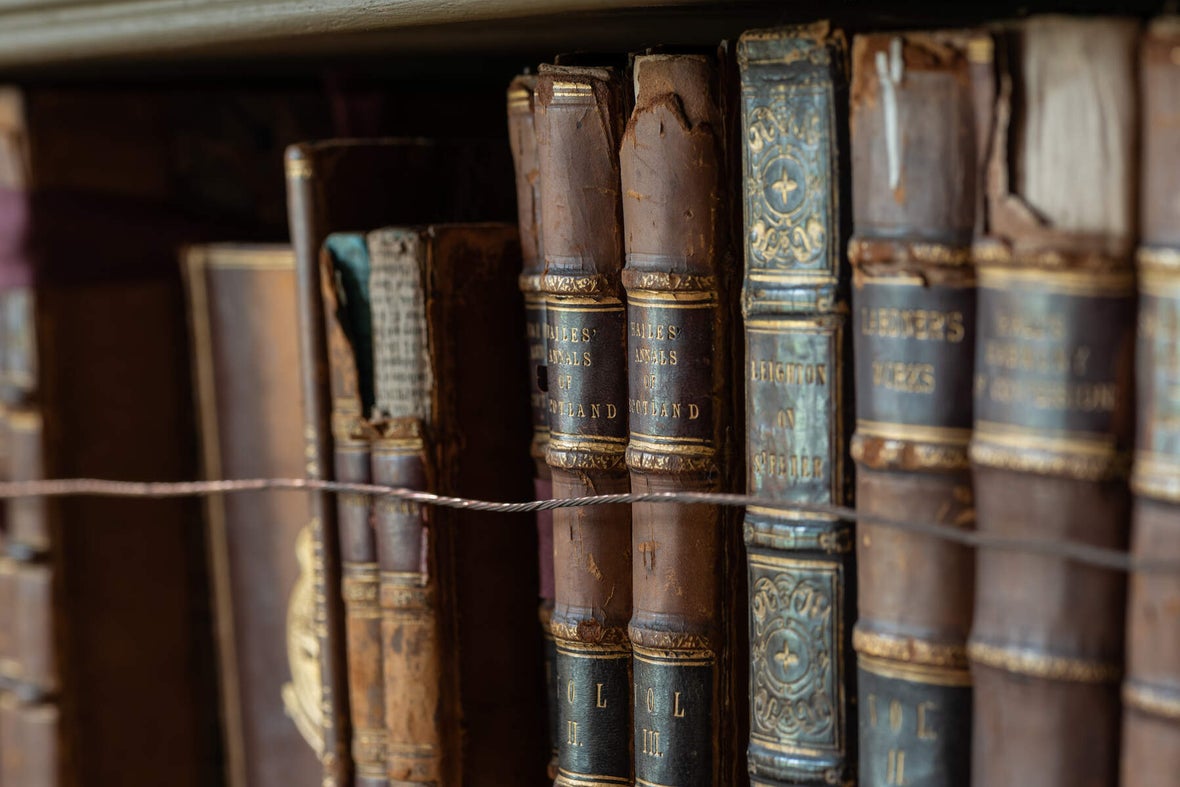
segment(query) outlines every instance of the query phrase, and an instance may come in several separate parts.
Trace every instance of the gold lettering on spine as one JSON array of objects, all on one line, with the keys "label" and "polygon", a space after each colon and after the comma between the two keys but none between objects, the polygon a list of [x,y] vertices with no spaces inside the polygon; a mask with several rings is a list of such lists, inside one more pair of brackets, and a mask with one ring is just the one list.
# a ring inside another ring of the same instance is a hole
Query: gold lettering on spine
[{"label": "gold lettering on spine", "polygon": [[750,382],[768,382],[784,385],[807,385],[826,386],[828,382],[828,370],[826,364],[812,363],[806,364],[802,363],[786,362],[770,359],[751,358],[750,363]]},{"label": "gold lettering on spine", "polygon": [[934,711],[936,707],[934,703],[927,701],[919,704],[917,708],[917,737],[922,740],[937,740],[937,735],[936,730],[929,726],[927,716],[928,712]]},{"label": "gold lettering on spine", "polygon": [[596,708],[607,708],[607,702],[603,695],[603,683],[600,682],[596,684]]},{"label": "gold lettering on spine", "polygon": [[905,767],[905,750],[893,749],[888,752],[887,758],[886,781],[887,784],[900,786],[906,784],[904,775]]},{"label": "gold lettering on spine", "polygon": [[861,307],[860,312],[861,335],[874,337],[960,344],[966,336],[964,314],[959,311],[941,311],[929,309],[905,309],[893,307]]},{"label": "gold lettering on spine", "polygon": [[644,728],[642,731],[642,754],[657,758],[662,758],[665,753],[661,750],[660,735],[659,731]]}]

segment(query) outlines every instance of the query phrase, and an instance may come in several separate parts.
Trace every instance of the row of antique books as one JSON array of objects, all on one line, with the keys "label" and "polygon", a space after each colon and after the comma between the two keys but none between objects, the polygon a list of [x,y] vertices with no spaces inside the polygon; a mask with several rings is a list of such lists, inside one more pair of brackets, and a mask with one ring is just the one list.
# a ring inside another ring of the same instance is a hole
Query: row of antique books
[{"label": "row of antique books", "polygon": [[[512,81],[507,90],[508,146],[454,139],[334,138],[320,103],[247,91],[29,89],[0,96],[0,478],[188,479],[218,478],[320,478],[503,502],[630,492],[747,492],[765,502],[747,507],[657,502],[570,507],[539,515],[413,505],[372,493],[243,493],[195,501],[74,498],[8,500],[0,527],[0,785],[209,783],[256,785],[823,785],[1175,785],[1180,765],[1180,545],[1177,541],[1180,281],[1180,21],[1037,17],[985,29],[845,35],[828,24],[755,31],[716,51],[653,50],[635,57],[567,56]],[[1103,550],[1130,551],[1157,568],[1124,574]],[[208,243],[255,236],[289,233],[290,244]],[[285,218],[278,150],[294,139],[326,139],[287,147]]]},{"label": "row of antique books", "polygon": [[[846,36],[826,24],[751,32],[715,53],[654,51],[625,60],[568,56],[511,82],[507,102],[519,225],[461,223],[479,217],[480,167],[448,146],[419,140],[337,141],[289,148],[287,174],[303,373],[307,473],[488,501],[615,493],[745,491],[767,502],[738,511],[717,505],[653,502],[562,508],[537,516],[535,533],[516,515],[416,506],[354,493],[313,499],[324,697],[333,696],[335,777],[358,785],[439,784],[677,785],[786,784],[959,785],[1174,785],[1180,770],[1180,578],[1173,572],[1126,574],[1052,548],[1078,544],[1177,558],[1180,271],[1180,23],[1038,16],[998,28]],[[882,519],[983,534],[984,546],[888,526]],[[822,509],[854,502],[859,525]]]}]

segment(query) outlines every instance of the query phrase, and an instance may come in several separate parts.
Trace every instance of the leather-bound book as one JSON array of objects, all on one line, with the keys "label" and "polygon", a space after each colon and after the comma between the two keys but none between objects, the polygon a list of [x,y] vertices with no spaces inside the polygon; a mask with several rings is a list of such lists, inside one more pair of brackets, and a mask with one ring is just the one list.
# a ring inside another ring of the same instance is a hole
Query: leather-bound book
[{"label": "leather-bound book", "polygon": [[[623,244],[618,151],[624,124],[624,81],[615,69],[575,66],[542,66],[535,92],[541,186],[547,352],[547,377],[550,436],[547,454],[555,498],[626,492],[630,488],[625,458],[628,433],[626,323],[622,284]],[[557,785],[630,783],[632,776],[631,646],[626,628],[632,612],[631,509],[622,505],[555,510],[553,517],[555,605],[550,627],[556,642],[556,667],[559,714]]]},{"label": "leather-bound book", "polygon": [[[526,516],[418,506],[380,497],[375,506],[379,564],[389,779],[394,784],[491,785],[537,785],[545,783],[547,756],[540,671],[541,639],[535,616],[537,571],[535,530]],[[525,380],[524,310],[518,285],[520,253],[516,227],[504,224],[454,224],[415,229],[385,228],[368,234],[376,440],[371,444],[374,483],[479,499],[524,500],[533,488]],[[479,339],[478,351],[472,351],[472,336]]]},{"label": "leather-bound book", "polygon": [[60,787],[63,773],[57,747],[59,711],[53,703],[25,704],[12,695],[0,696],[0,777],[5,785],[18,785],[22,787]]},{"label": "leather-bound book", "polygon": [[[718,68],[712,57],[702,55],[652,54],[634,59],[635,105],[624,135],[620,155],[626,261],[622,279],[626,289],[630,437],[626,455],[633,492],[727,491],[728,465],[726,434],[731,389],[728,347],[732,258],[727,252],[726,176]],[[633,650],[635,777],[640,784],[690,785],[730,784],[728,763],[737,755],[724,744],[736,710],[727,694],[729,643],[725,598],[733,557],[725,538],[723,510],[718,506],[650,503],[632,505],[632,566],[633,612],[629,628]]]},{"label": "leather-bound book", "polygon": [[[176,212],[163,102],[137,91],[40,88],[0,91],[0,281],[4,342],[0,396],[7,410],[9,479],[92,477],[140,481],[189,481],[196,475],[190,382],[185,354],[184,306],[175,258],[176,245],[200,230]],[[217,777],[216,702],[199,504],[195,501],[79,498],[12,501],[6,512],[5,554],[12,560],[13,613],[0,758],[2,783],[151,784],[205,784]]]},{"label": "leather-bound book", "polygon": [[746,334],[747,491],[781,502],[782,508],[747,507],[744,529],[749,566],[750,712],[749,772],[755,784],[844,784],[855,779],[855,668],[850,639],[855,607],[852,525],[848,521],[790,510],[791,503],[846,505],[852,500],[852,468],[847,456],[850,420],[847,235],[848,201],[846,45],[841,33],[822,22],[811,26],[745,33],[737,44],[741,75],[745,213],[745,277],[742,300]]},{"label": "leather-bound book", "polygon": [[[296,258],[305,473],[310,478],[334,478],[327,334],[324,328],[320,257],[323,242],[332,232],[365,230],[395,222],[410,223],[477,218],[508,218],[511,214],[511,171],[506,151],[484,145],[392,139],[343,139],[290,145],[285,157],[290,235]],[[351,783],[352,773],[340,561],[336,510],[325,495],[311,492],[313,557],[321,671],[319,736],[325,779],[339,785]]]},{"label": "leather-bound book", "polygon": [[[546,359],[546,324],[542,278],[544,263],[541,241],[541,184],[534,110],[536,76],[520,75],[510,83],[507,93],[508,129],[516,176],[518,222],[522,252],[522,269],[519,282],[524,300],[529,361],[526,376],[533,419],[533,438],[531,451],[536,469],[535,488],[537,500],[550,499],[553,493],[551,475],[545,456],[549,435]],[[553,517],[551,512],[537,512],[539,587],[540,606],[538,611],[544,643],[544,680],[547,692],[549,732],[551,749],[550,778],[556,778],[558,762],[558,719],[555,669],[556,647],[550,628],[554,602]]]},{"label": "leather-bound book", "polygon": [[[870,514],[967,530],[974,527],[974,508],[967,452],[972,426],[976,293],[971,248],[982,190],[982,151],[976,101],[989,111],[993,101],[992,40],[983,33],[961,31],[857,36],[852,51],[851,129],[854,233],[848,250],[855,277],[852,298],[857,422],[851,449],[857,465],[857,509]],[[902,785],[958,787],[970,783],[971,689],[966,649],[973,607],[974,552],[961,544],[861,522],[857,526],[858,615],[853,642],[858,662],[859,782],[867,787]]]},{"label": "leather-bound book", "polygon": [[[1138,25],[1130,20],[1035,17],[1011,29],[995,52],[1001,71],[987,184],[987,235],[977,246],[978,288],[974,428],[971,445],[978,531],[990,536],[1123,549],[1127,543],[1130,513],[1127,480],[1132,436],[1135,286],[1131,257],[1136,217],[1137,125],[1135,58]],[[1001,787],[1032,780],[1044,787],[1117,783],[1119,742],[1119,685],[1124,641],[1125,575],[1044,552],[982,547],[977,553],[975,610],[968,652],[974,685],[972,780],[974,787]]]},{"label": "leather-bound book", "polygon": [[[286,491],[206,497],[207,539],[217,636],[226,782],[232,787],[310,787],[321,784],[313,748],[305,743],[300,731],[313,740],[319,731],[305,722],[317,716],[319,670],[316,649],[309,510],[306,496]],[[183,253],[203,474],[208,479],[300,477],[302,472],[295,303],[294,256],[289,246],[216,244],[190,247]]]},{"label": "leather-bound book", "polygon": [[[370,480],[370,447],[373,431],[365,414],[373,409],[371,322],[368,310],[369,253],[361,233],[337,233],[327,237],[321,256],[321,282],[332,401],[331,424],[335,480],[367,484]],[[388,783],[381,638],[377,549],[370,497],[354,493],[340,493],[335,496],[345,613],[345,632],[352,748],[356,787],[379,787]]]},{"label": "leather-bound book", "polygon": [[[1141,149],[1139,205],[1139,310],[1136,361],[1137,430],[1131,485],[1133,495],[1132,548],[1135,555],[1145,559],[1180,560],[1180,534],[1176,529],[1180,498],[1180,314],[1180,184],[1176,164],[1180,143],[1180,64],[1174,55],[1180,47],[1180,19],[1171,16],[1153,22],[1141,43],[1139,69],[1141,96]],[[1127,617],[1126,674],[1122,689],[1123,722],[1120,784],[1126,787],[1163,787],[1174,783],[1180,770],[1180,610],[1174,602],[1180,593],[1180,576],[1163,573],[1137,573],[1130,577]]]}]

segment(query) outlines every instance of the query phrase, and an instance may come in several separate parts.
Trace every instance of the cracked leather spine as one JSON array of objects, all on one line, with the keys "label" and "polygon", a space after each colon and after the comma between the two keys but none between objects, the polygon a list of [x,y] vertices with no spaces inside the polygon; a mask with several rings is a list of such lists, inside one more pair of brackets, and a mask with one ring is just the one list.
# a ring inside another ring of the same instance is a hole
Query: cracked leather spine
[{"label": "cracked leather spine", "polygon": [[[547,758],[540,684],[541,638],[536,623],[536,535],[528,516],[427,508],[382,497],[376,503],[390,781],[394,783],[488,786],[538,785],[545,777]],[[373,477],[377,483],[477,499],[523,499],[532,488],[528,450],[531,434],[524,382],[524,309],[518,285],[520,254],[517,228],[501,223],[380,229],[369,234],[375,394]]]},{"label": "cracked leather spine", "polygon": [[[351,749],[356,787],[380,787],[387,785],[383,679],[376,543],[369,496],[355,493],[342,493],[334,496],[341,567],[341,595],[343,599],[347,680],[351,729]],[[368,319],[368,304],[358,284],[367,271],[368,253],[360,234],[336,234],[328,237],[320,256],[320,278],[328,361],[334,477],[340,482],[369,483],[372,430],[365,417],[365,401],[372,401],[371,359]]]},{"label": "cracked leather spine", "polygon": [[[441,628],[439,603],[440,559],[428,521],[421,505],[382,497],[374,502],[380,570],[380,629],[383,655],[389,779],[396,784],[452,783],[459,771],[445,774],[445,701],[455,699],[456,691],[447,682],[440,646]],[[433,382],[429,361],[425,290],[426,246],[417,230],[384,229],[368,234],[373,263],[370,271],[375,389],[374,427],[378,434],[372,453],[372,478],[379,484],[421,490],[432,489],[428,469],[427,426],[434,416],[430,401]]]},{"label": "cracked leather spine", "polygon": [[[621,275],[623,264],[622,212],[618,152],[624,124],[624,84],[621,74],[610,68],[542,66],[536,87],[537,127],[541,183],[547,352],[547,374],[550,439],[546,454],[556,498],[629,491],[630,485],[624,457],[628,435],[625,312]],[[631,742],[631,649],[626,627],[631,614],[631,508],[625,504],[554,511],[553,520],[555,603],[551,626],[555,641],[558,702],[558,785],[630,784],[633,777]]]},{"label": "cracked leather spine", "polygon": [[[730,257],[726,253],[725,163],[718,69],[711,56],[658,54],[635,58],[633,67],[637,101],[623,137],[620,155],[626,261],[622,277],[627,296],[627,332],[629,441],[626,456],[633,492],[726,491],[726,435],[729,392],[728,305]],[[701,787],[728,782],[723,766],[729,703],[724,700],[727,633],[723,596],[727,571],[723,512],[718,506],[638,503],[632,506],[632,564],[633,610],[629,630],[633,650],[635,783]]]},{"label": "cracked leather spine", "polygon": [[[971,246],[980,210],[983,153],[994,91],[992,41],[984,33],[956,31],[857,36],[852,52],[851,123],[854,233],[848,251],[854,274],[852,300],[857,421],[851,451],[857,466],[857,509],[869,514],[938,524],[949,529],[973,530],[974,507],[967,451],[972,427],[976,291]],[[857,524],[859,615],[852,637],[858,664],[859,782],[867,787],[906,784],[927,787],[966,785],[970,776],[971,684],[966,651],[974,594],[974,553],[968,547],[933,537],[893,530],[862,521]]]},{"label": "cracked leather spine", "polygon": [[851,390],[846,243],[848,226],[847,51],[843,35],[822,22],[811,26],[748,32],[738,42],[742,110],[745,229],[745,272],[742,297],[746,343],[747,492],[779,501],[785,508],[747,507],[744,530],[748,553],[750,672],[750,731],[747,763],[753,784],[848,784],[856,778],[855,674],[850,642],[855,610],[852,524],[847,521],[789,510],[791,503],[851,505],[852,469],[848,454]]},{"label": "cracked leather spine", "polygon": [[[1139,297],[1136,369],[1137,415],[1136,444],[1131,481],[1133,496],[1132,551],[1142,559],[1180,559],[1180,542],[1175,529],[1180,498],[1180,362],[1177,348],[1180,337],[1180,179],[1176,175],[1177,152],[1180,148],[1180,129],[1173,120],[1180,111],[1180,64],[1174,56],[1180,46],[1180,18],[1166,17],[1154,22],[1140,44],[1140,63],[1142,143],[1140,207],[1140,244],[1137,257]],[[1166,574],[1132,573],[1128,589],[1126,673],[1122,688],[1123,722],[1120,783],[1128,787],[1161,787],[1174,781],[1180,770],[1180,616],[1173,600],[1180,595],[1180,578]]]},{"label": "cracked leather spine", "polygon": [[[535,467],[534,483],[537,500],[552,499],[553,491],[551,473],[545,457],[549,439],[549,430],[546,370],[546,322],[542,279],[544,268],[541,228],[542,203],[537,139],[534,113],[536,76],[519,75],[510,83],[507,94],[508,129],[516,176],[518,219],[522,252],[522,267],[519,283],[524,302],[528,365],[526,380],[532,413],[532,441],[530,451]],[[553,516],[550,511],[536,513],[539,578],[539,600],[538,614],[544,645],[544,669],[551,754],[549,776],[555,779],[558,765],[557,731],[556,646],[550,627],[554,603]]]},{"label": "cracked leather spine", "polygon": [[[990,536],[1036,538],[1051,544],[1069,542],[1122,550],[1127,543],[1130,511],[1127,481],[1132,437],[1135,286],[1132,259],[1135,225],[1137,116],[1134,62],[1137,22],[1105,18],[1036,17],[1004,31],[996,38],[997,96],[987,179],[986,227],[974,250],[978,277],[976,372],[973,433],[969,450],[975,489],[977,530]],[[1120,712],[1118,694],[1124,643],[1125,576],[1112,570],[1075,563],[1059,556],[983,547],[977,551],[974,617],[967,650],[974,684],[971,781],[975,787],[997,787],[1032,779],[1047,787],[1117,781]]]}]

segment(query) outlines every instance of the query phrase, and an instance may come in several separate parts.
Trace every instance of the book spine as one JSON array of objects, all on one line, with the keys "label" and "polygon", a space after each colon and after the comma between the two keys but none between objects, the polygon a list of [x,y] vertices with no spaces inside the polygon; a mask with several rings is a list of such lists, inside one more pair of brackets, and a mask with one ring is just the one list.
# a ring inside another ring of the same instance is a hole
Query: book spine
[{"label": "book spine", "polygon": [[[849,349],[845,240],[847,229],[846,49],[842,35],[822,23],[808,27],[746,33],[738,42],[738,60],[741,73],[746,256],[743,302],[746,337],[747,489],[750,494],[790,503],[850,505],[852,470],[848,458],[850,376],[845,372]],[[855,779],[855,676],[850,639],[855,606],[852,523],[833,518],[753,506],[747,508],[744,530],[748,552],[750,629],[750,736],[747,764],[754,783],[843,784]]]},{"label": "book spine", "polygon": [[[431,562],[429,536],[422,509],[417,505],[384,497],[376,502],[375,520],[378,534],[380,573],[380,596],[385,688],[385,713],[388,742],[388,776],[396,784],[435,784],[443,780],[443,657],[440,649],[437,588],[430,567]],[[396,419],[383,424],[372,454],[373,479],[376,484],[428,491],[424,441],[420,423],[412,419]]]},{"label": "book spine", "polygon": [[[442,640],[440,561],[440,544],[422,507],[390,498],[378,498],[375,508],[380,584],[389,780],[396,784],[458,783],[462,772],[461,749],[453,737],[458,680]],[[438,477],[426,428],[433,415],[434,370],[430,362],[425,270],[431,241],[414,230],[388,229],[368,234],[371,257],[370,284],[378,436],[373,445],[372,472],[374,483],[431,492]]]},{"label": "book spine", "polygon": [[[636,104],[625,132],[620,154],[626,257],[623,279],[627,300],[630,435],[626,456],[633,492],[723,491],[726,476],[723,435],[728,408],[727,305],[720,281],[725,266],[722,131],[715,63],[703,56],[652,55],[635,59]],[[634,656],[634,741],[636,782],[643,784],[706,785],[722,783],[721,698],[725,682],[719,672],[726,646],[722,594],[724,588],[722,514],[718,506],[638,503],[632,506],[633,612],[629,628]]]},{"label": "book spine", "polygon": [[[970,446],[978,531],[997,538],[1021,537],[1121,549],[1126,545],[1130,511],[1126,479],[1132,435],[1135,287],[1131,259],[1136,174],[1135,23],[1128,20],[1043,17],[1023,22],[996,52],[1003,67],[988,185],[988,228],[975,253],[978,270],[977,339],[973,434]],[[1117,782],[1119,727],[1118,683],[1123,653],[1125,578],[1120,573],[1049,554],[984,547],[977,552],[975,611],[968,651],[974,685],[972,783],[977,787],[1000,787],[1034,777],[1044,787]]]},{"label": "book spine", "polygon": [[[621,201],[617,152],[623,124],[623,83],[618,74],[606,68],[543,67],[536,89],[537,127],[543,210],[548,401],[550,437],[546,458],[551,469],[554,497],[627,492],[630,486],[625,461],[628,422],[625,312],[620,277],[623,260]],[[631,735],[631,649],[626,627],[631,613],[631,509],[626,505],[556,510],[553,516],[555,603],[551,626],[556,645],[556,669],[559,704],[557,785],[628,784],[632,778]]]},{"label": "book spine", "polygon": [[53,704],[23,704],[11,695],[0,696],[0,778],[3,784],[21,785],[21,787],[58,787],[61,783],[62,769],[58,748],[60,717],[59,709]]},{"label": "book spine", "polygon": [[[981,175],[974,92],[988,90],[990,79],[973,79],[976,70],[991,71],[992,41],[982,34],[938,32],[858,36],[854,43],[851,112],[854,230],[848,252],[855,276],[852,297],[857,422],[851,450],[857,465],[857,510],[897,520],[934,521],[950,529],[971,530],[975,523],[967,450],[972,426],[976,293],[971,253]],[[973,606],[974,554],[969,548],[941,539],[861,522],[857,524],[858,615],[853,642],[858,662],[859,776],[865,787],[905,784],[932,787],[970,783],[971,685],[966,648]]]},{"label": "book spine", "polygon": [[[341,594],[344,601],[347,679],[351,728],[351,751],[355,769],[355,787],[380,787],[387,784],[386,765],[381,619],[378,600],[379,584],[376,539],[373,528],[370,497],[355,492],[336,495],[336,510],[341,566]],[[340,302],[347,299],[338,296],[335,255],[329,246],[321,254],[321,289],[329,369],[329,388],[332,398],[331,425],[335,479],[343,482],[370,483],[370,429],[362,417],[363,398],[360,392],[358,346],[351,344],[342,322]]]},{"label": "book spine", "polygon": [[[299,349],[304,420],[303,424],[305,473],[309,479],[327,479],[326,457],[330,456],[330,396],[327,386],[327,353],[321,294],[320,245],[324,239],[315,233],[319,224],[313,154],[301,145],[288,147],[285,162],[291,241],[295,251],[299,324]],[[323,766],[323,787],[341,787],[351,783],[352,773],[349,745],[346,688],[342,603],[336,589],[340,587],[336,514],[323,493],[309,492],[316,633],[320,665],[320,717],[309,721],[318,728],[317,751]]]},{"label": "book spine", "polygon": [[[1180,560],[1180,539],[1174,529],[1180,507],[1180,294],[1180,178],[1176,177],[1175,159],[1180,140],[1180,128],[1172,120],[1180,111],[1180,65],[1173,56],[1180,44],[1180,24],[1174,17],[1157,20],[1142,41],[1140,67],[1142,136],[1140,210],[1141,243],[1138,254],[1139,302],[1136,360],[1137,430],[1131,485],[1134,496],[1132,550],[1141,559]],[[1126,787],[1156,787],[1171,783],[1180,771],[1180,612],[1171,601],[1180,596],[1180,577],[1162,573],[1136,573],[1130,578],[1127,617],[1126,675],[1122,688],[1123,722],[1120,784]]]},{"label": "book spine", "polygon": [[[523,264],[519,282],[525,306],[528,357],[527,382],[530,395],[533,435],[530,452],[535,463],[535,493],[538,500],[552,499],[552,477],[545,457],[549,440],[549,423],[546,390],[546,318],[542,280],[544,262],[541,233],[541,190],[534,108],[535,77],[525,75],[515,78],[508,89],[508,125],[516,176],[518,217]],[[553,512],[543,511],[536,514],[538,542],[539,590],[540,604],[538,612],[544,643],[544,667],[551,753],[549,778],[556,778],[558,761],[557,738],[556,645],[550,627],[554,603]]]}]

